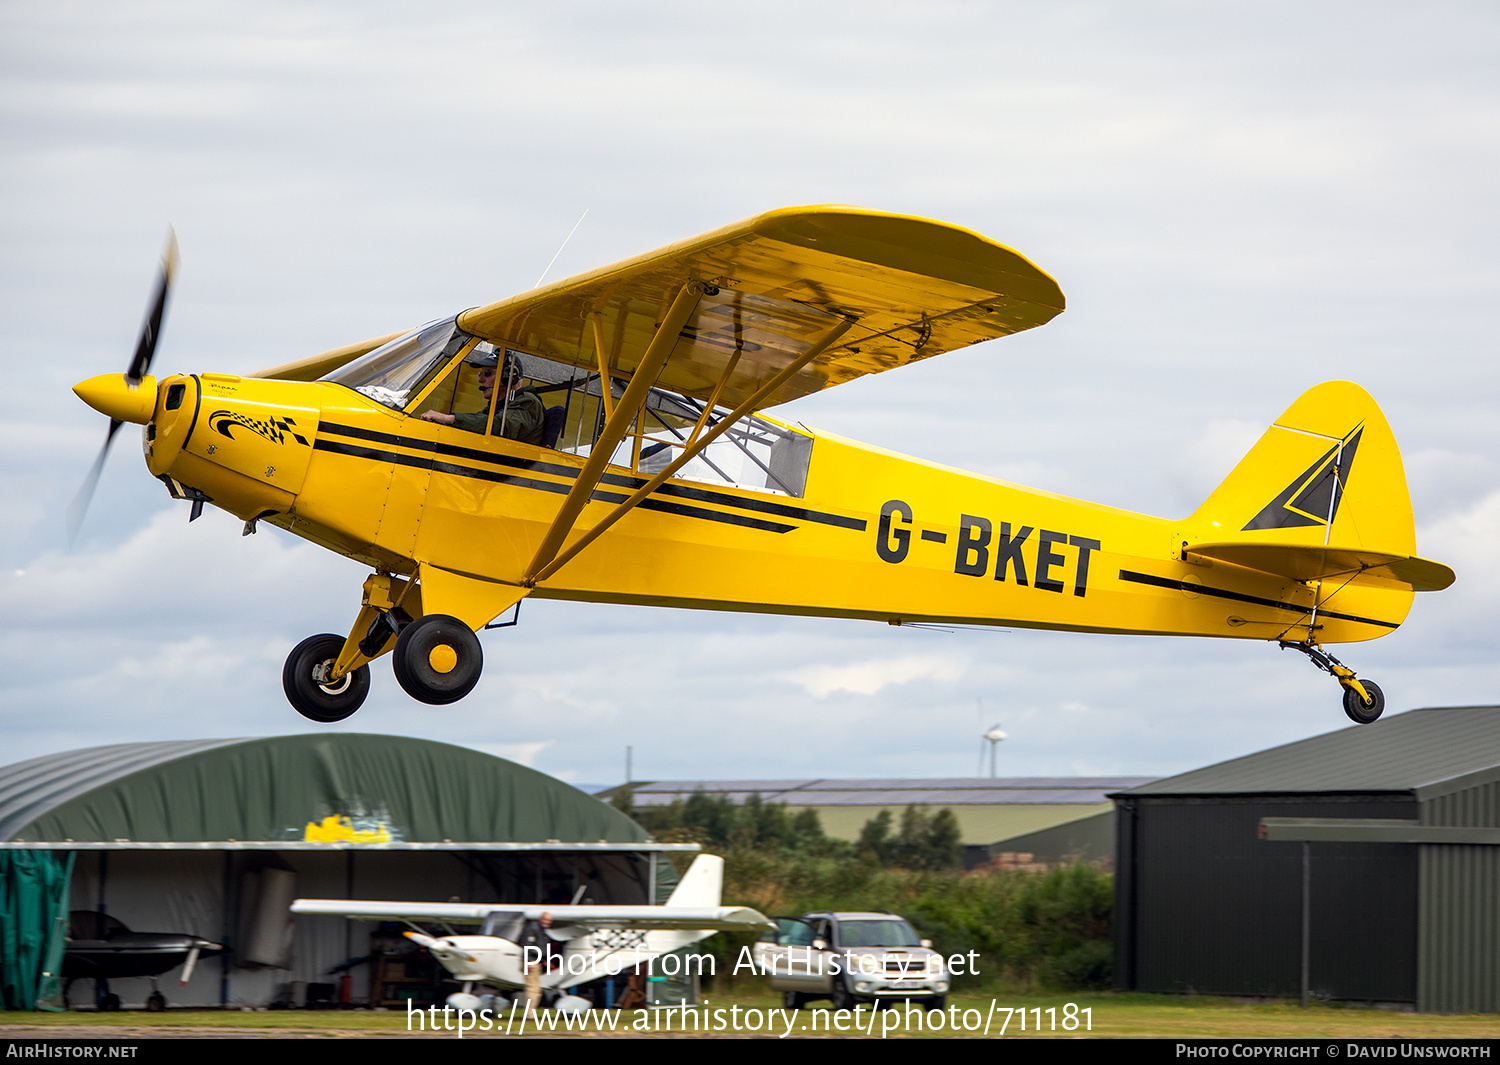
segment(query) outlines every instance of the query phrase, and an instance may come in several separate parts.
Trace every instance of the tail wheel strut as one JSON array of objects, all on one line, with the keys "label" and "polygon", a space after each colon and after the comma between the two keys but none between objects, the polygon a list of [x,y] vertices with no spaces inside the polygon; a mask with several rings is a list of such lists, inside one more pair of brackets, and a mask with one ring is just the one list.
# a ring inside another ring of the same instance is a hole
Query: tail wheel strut
[{"label": "tail wheel strut", "polygon": [[1384,695],[1379,686],[1372,681],[1358,679],[1353,671],[1320,647],[1310,642],[1277,641],[1281,649],[1293,649],[1305,654],[1316,667],[1334,677],[1343,689],[1343,704],[1346,715],[1357,724],[1370,724],[1382,715],[1385,705]]}]

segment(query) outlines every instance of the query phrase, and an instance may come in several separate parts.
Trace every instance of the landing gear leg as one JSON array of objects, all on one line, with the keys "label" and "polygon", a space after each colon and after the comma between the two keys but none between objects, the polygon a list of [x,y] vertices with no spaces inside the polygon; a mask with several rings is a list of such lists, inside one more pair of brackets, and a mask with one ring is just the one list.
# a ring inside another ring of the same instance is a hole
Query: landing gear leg
[{"label": "landing gear leg", "polygon": [[1354,672],[1316,644],[1309,642],[1278,641],[1280,649],[1293,649],[1305,654],[1316,667],[1333,676],[1343,689],[1343,704],[1346,715],[1357,724],[1370,724],[1382,715],[1385,704],[1383,692],[1373,681],[1358,679]]}]

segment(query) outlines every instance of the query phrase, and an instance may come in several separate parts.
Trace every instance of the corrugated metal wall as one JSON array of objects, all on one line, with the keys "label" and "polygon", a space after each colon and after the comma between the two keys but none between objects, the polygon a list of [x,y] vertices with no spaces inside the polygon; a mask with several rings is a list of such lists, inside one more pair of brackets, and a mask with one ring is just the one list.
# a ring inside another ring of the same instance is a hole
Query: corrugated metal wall
[{"label": "corrugated metal wall", "polygon": [[[1417,1009],[1427,1012],[1500,1012],[1500,846],[1424,844],[1420,846],[1419,980]],[[1421,817],[1423,824],[1470,827],[1500,827],[1500,783],[1490,783],[1430,800],[1422,804]]]},{"label": "corrugated metal wall", "polygon": [[[1117,819],[1117,982],[1125,990],[1252,995],[1296,995],[1300,989],[1302,844],[1260,840],[1257,826],[1261,817],[1416,818],[1418,804],[1408,793],[1329,796],[1139,796],[1123,801]],[[1418,856],[1410,845],[1317,843],[1312,845],[1311,987],[1316,996],[1345,1000],[1416,1001]]]}]

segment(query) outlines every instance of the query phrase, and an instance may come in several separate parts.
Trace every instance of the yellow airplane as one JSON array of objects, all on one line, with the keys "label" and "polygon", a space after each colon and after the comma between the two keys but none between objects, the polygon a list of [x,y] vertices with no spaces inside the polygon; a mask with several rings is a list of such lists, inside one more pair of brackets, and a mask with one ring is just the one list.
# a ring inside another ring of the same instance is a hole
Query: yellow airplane
[{"label": "yellow airplane", "polygon": [[[147,467],[198,515],[209,501],[243,520],[246,535],[264,520],[371,568],[350,633],[314,635],[291,651],[282,676],[289,702],[313,721],[339,721],[356,711],[369,691],[368,662],[390,651],[398,683],[415,699],[439,705],[463,698],[481,675],[480,631],[529,597],[927,623],[1258,639],[1301,651],[1342,685],[1345,711],[1358,723],[1378,718],[1385,698],[1323,648],[1377,637],[1402,624],[1416,591],[1445,589],[1455,577],[1447,566],[1416,557],[1412,508],[1397,444],[1379,407],[1357,384],[1318,384],[1291,405],[1197,512],[1175,522],[1079,501],[895,454],[766,416],[764,410],[843,382],[1044,324],[1065,308],[1057,282],[1017,252],[957,225],[842,206],[785,208],[423,326],[244,376],[214,373],[148,377],[177,255],[170,246],[141,342],[127,373],[95,377],[74,387],[84,401],[112,419],[105,450],[122,422],[142,423]],[[69,515],[75,533],[106,454],[103,450]]]}]

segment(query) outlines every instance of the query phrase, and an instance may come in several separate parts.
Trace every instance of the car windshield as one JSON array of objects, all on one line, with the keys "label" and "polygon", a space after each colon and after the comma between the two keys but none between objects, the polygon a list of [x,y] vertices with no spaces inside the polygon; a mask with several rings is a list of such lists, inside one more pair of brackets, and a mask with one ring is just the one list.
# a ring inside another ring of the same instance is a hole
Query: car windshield
[{"label": "car windshield", "polygon": [[905,920],[894,918],[877,920],[846,920],[839,923],[840,945],[844,947],[878,947],[885,946],[916,947],[921,945],[916,933]]},{"label": "car windshield", "polygon": [[387,343],[320,379],[348,386],[384,405],[401,411],[422,388],[472,337],[458,329],[454,317],[429,324]]},{"label": "car windshield", "polygon": [[809,946],[813,943],[814,934],[812,925],[807,921],[795,918],[779,917],[775,919],[778,927],[776,932],[766,932],[762,937],[763,941],[774,942],[780,945]]}]

